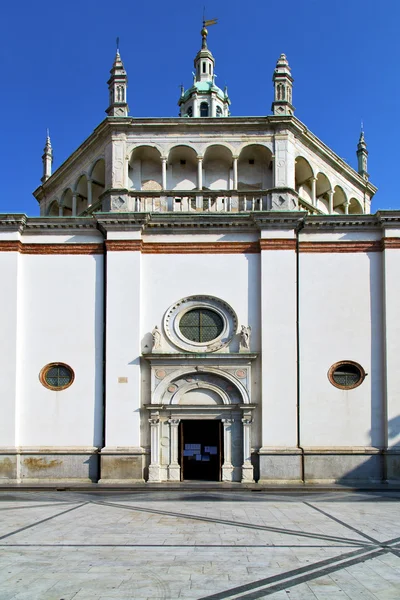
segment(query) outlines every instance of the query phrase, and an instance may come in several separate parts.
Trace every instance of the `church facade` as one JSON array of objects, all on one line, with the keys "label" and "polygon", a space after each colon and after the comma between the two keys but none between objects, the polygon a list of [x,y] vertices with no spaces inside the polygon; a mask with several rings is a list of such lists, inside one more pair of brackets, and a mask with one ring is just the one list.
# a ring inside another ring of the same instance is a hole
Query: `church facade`
[{"label": "church facade", "polygon": [[396,361],[400,344],[400,316],[397,307],[400,290],[400,211],[369,212],[375,188],[368,179],[366,143],[362,132],[357,148],[358,170],[353,170],[294,117],[291,70],[284,54],[278,59],[273,76],[272,116],[231,117],[228,91],[215,86],[215,60],[207,45],[207,29],[203,27],[201,48],[195,58],[193,86],[180,92],[178,118],[131,118],[128,113],[126,73],[118,51],[110,73],[108,116],[85,142],[52,174],[52,147],[48,136],[44,152],[42,185],[34,192],[42,216],[0,215],[0,268],[4,284],[0,302],[3,317],[0,442],[0,482],[99,481],[103,483],[162,482],[192,480],[277,483],[306,482],[379,482],[400,479],[400,373]]}]

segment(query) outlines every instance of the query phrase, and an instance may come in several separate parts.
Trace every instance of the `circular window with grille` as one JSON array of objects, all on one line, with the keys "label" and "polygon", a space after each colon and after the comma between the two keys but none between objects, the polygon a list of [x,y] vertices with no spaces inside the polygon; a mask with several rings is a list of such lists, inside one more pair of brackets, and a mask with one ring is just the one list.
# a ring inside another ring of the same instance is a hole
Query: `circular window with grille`
[{"label": "circular window with grille", "polygon": [[351,361],[341,361],[334,364],[329,370],[328,377],[332,385],[340,389],[347,390],[356,388],[365,380],[365,371],[358,363]]},{"label": "circular window with grille", "polygon": [[220,299],[210,296],[199,296],[185,297],[169,308],[164,318],[164,330],[166,335],[173,344],[184,350],[192,352],[213,352],[227,345],[236,333],[237,327],[237,319],[236,315],[230,306]]},{"label": "circular window with grille", "polygon": [[74,373],[71,367],[63,363],[50,363],[41,370],[39,377],[42,384],[47,388],[56,391],[60,391],[69,387],[74,382]]},{"label": "circular window with grille", "polygon": [[223,320],[217,312],[204,308],[198,308],[186,312],[180,320],[179,325],[180,330],[183,336],[189,340],[195,342],[209,342],[217,338],[223,330]]}]

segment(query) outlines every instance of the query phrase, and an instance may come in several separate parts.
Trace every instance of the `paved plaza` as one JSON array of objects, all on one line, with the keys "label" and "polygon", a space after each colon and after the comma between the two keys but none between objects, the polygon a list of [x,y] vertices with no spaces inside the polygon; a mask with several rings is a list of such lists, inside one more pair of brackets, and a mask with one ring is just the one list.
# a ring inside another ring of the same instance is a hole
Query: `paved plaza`
[{"label": "paved plaza", "polygon": [[252,600],[266,598],[281,600],[400,599],[400,493],[390,492],[268,493],[264,491],[158,491],[148,489],[136,492],[0,491],[0,600],[161,600],[180,599],[207,600]]}]

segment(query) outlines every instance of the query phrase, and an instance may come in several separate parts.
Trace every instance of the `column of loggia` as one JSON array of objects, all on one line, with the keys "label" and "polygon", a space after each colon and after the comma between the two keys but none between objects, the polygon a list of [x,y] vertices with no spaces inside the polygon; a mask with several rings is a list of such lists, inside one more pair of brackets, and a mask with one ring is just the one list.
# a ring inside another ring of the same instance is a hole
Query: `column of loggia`
[{"label": "column of loggia", "polygon": [[[199,191],[202,191],[203,187],[203,158],[202,156],[198,156],[198,165],[197,182],[197,186]],[[199,194],[196,199],[196,208],[201,210],[203,207],[203,195]]]},{"label": "column of loggia", "polygon": [[383,373],[385,397],[385,406],[382,412],[387,418],[384,424],[385,440],[385,476],[388,481],[398,482],[400,478],[400,428],[398,424],[400,419],[400,370],[398,366],[398,358],[400,354],[400,313],[398,300],[400,296],[400,280],[398,275],[400,262],[400,221],[395,228],[391,222],[392,217],[381,215],[384,226],[383,235],[383,258],[382,262],[383,274],[382,280],[383,286],[383,329],[385,333],[383,337],[384,351],[384,373]]},{"label": "column of loggia", "polygon": [[296,230],[302,218],[289,213],[286,218],[283,212],[279,222],[271,223],[261,224],[261,343],[261,437],[262,445],[259,451],[260,477],[261,481],[282,482],[301,479],[301,452],[298,446],[297,431],[297,333],[296,324],[297,302],[297,291]]}]

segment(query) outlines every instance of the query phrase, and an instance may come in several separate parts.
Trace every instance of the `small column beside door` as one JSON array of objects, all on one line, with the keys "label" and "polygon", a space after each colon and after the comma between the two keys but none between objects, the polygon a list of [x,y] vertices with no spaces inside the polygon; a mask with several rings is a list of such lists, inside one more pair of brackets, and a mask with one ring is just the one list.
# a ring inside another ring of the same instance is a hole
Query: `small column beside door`
[{"label": "small column beside door", "polygon": [[153,417],[149,419],[151,434],[151,461],[149,467],[149,482],[161,482],[160,455],[160,419],[157,417]]},{"label": "small column beside door", "polygon": [[251,462],[251,427],[252,419],[249,417],[242,418],[243,430],[243,454],[242,477],[242,482],[254,482],[254,471],[253,466]]},{"label": "small column beside door", "polygon": [[223,427],[224,445],[224,461],[222,467],[222,481],[233,481],[233,474],[234,468],[232,464],[232,428],[234,421],[233,419],[226,418],[222,420]]},{"label": "small column beside door", "polygon": [[169,419],[168,421],[170,428],[170,462],[168,466],[168,480],[180,481],[181,475],[181,468],[178,461],[178,435],[180,419]]}]

